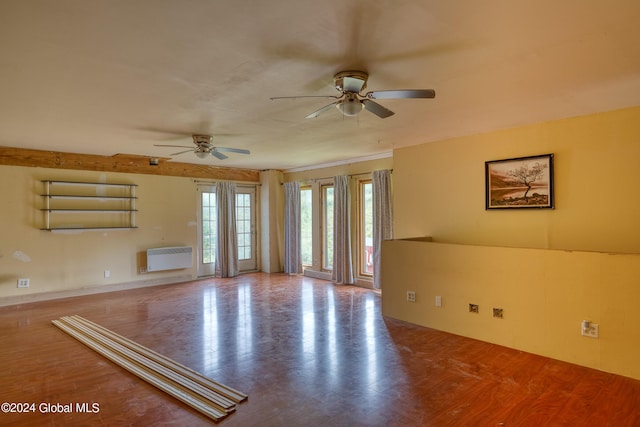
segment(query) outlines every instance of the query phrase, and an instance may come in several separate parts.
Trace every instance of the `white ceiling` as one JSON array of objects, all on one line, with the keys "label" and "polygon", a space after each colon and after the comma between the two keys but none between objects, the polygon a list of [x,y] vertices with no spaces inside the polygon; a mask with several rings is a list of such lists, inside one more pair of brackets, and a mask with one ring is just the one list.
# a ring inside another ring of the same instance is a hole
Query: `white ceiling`
[{"label": "white ceiling", "polygon": [[[213,133],[217,145],[249,149],[252,155],[231,154],[224,162],[212,157],[202,161],[190,152],[172,158],[176,161],[259,169],[288,169],[388,153],[395,148],[548,120],[640,105],[640,2],[636,0],[306,0],[7,0],[0,2],[0,146],[107,155],[120,153],[166,157],[179,149],[157,147],[153,144],[192,145],[190,133]],[[436,99],[379,100],[381,104],[397,113],[383,120],[365,110],[355,118],[344,118],[335,108],[312,120],[303,117],[333,100],[318,98],[271,101],[269,97],[291,95],[337,95],[331,78],[338,70],[361,69],[370,73],[367,90],[434,88]]]}]

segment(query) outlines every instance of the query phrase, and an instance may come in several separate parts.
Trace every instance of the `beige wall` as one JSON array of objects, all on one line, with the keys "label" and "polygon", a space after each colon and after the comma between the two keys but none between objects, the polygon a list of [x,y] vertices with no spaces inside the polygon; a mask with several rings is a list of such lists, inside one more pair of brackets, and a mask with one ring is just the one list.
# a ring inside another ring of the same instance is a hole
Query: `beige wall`
[{"label": "beige wall", "polygon": [[[23,297],[36,294],[127,283],[142,285],[196,277],[195,252],[197,244],[196,208],[197,202],[194,179],[158,176],[61,170],[12,166],[0,166],[0,194],[3,200],[0,215],[0,297]],[[52,233],[38,229],[43,226],[42,199],[43,186],[40,180],[57,180],[126,183],[137,184],[137,229],[125,230],[87,231],[68,233]],[[148,248],[184,245],[194,247],[194,267],[189,269],[139,274],[140,257]],[[17,289],[17,278],[30,278],[29,289]],[[110,270],[110,278],[104,278],[104,270]]]},{"label": "beige wall", "polygon": [[[640,203],[634,190],[640,179],[640,107],[540,124],[401,149],[394,153],[394,229],[396,238],[432,236],[434,243],[398,241],[386,242],[383,254],[383,314],[411,322],[640,379],[640,313],[635,306],[640,299]],[[556,210],[484,210],[484,161],[554,152],[555,158]],[[599,340],[580,336],[580,322],[585,319],[600,324]],[[474,316],[468,312],[468,303],[480,304],[480,313]],[[493,307],[504,308],[504,319],[493,319]],[[407,290],[416,291],[417,301],[413,304],[406,301]],[[435,308],[435,295],[443,297],[443,307]]]},{"label": "beige wall", "polygon": [[[0,213],[0,305],[71,295],[190,280],[197,277],[197,194],[194,179],[181,177],[24,167],[0,165],[0,195],[2,202]],[[45,206],[41,194],[45,191],[41,180],[57,180],[137,184],[136,191],[136,224],[139,228],[131,230],[112,230],[54,233],[42,231],[44,214],[39,209]],[[282,270],[282,173],[278,171],[263,172],[260,200],[261,260],[263,271],[277,272]],[[194,247],[193,268],[141,274],[138,269],[145,264],[145,252],[149,247],[184,246]],[[298,173],[307,178],[359,173],[390,167],[392,158],[350,164]],[[18,278],[30,278],[29,289],[17,289]],[[110,271],[110,277],[104,278],[105,269]],[[288,174],[289,179],[300,175]]]},{"label": "beige wall", "polygon": [[282,187],[282,172],[275,170],[268,170],[260,173],[261,184],[260,199],[260,204],[261,208],[260,212],[261,250],[261,263],[262,271],[269,273],[283,272],[283,254],[284,250],[282,225],[284,221],[283,207],[284,191]]}]

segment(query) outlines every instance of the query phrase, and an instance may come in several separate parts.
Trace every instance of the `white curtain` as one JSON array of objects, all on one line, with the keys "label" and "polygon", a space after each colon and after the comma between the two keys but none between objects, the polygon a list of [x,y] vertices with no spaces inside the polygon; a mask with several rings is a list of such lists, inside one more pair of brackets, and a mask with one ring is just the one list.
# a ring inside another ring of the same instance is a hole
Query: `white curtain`
[{"label": "white curtain", "polygon": [[351,250],[350,227],[350,201],[349,176],[336,176],[334,180],[334,251],[332,280],[338,284],[350,284],[354,283]]},{"label": "white curtain", "polygon": [[223,181],[216,184],[217,204],[217,245],[215,265],[215,273],[216,277],[235,277],[238,273],[237,239],[235,207],[236,191],[235,184],[227,181]]},{"label": "white curtain", "polygon": [[373,207],[373,271],[374,288],[381,288],[381,246],[383,240],[393,239],[393,218],[391,188],[391,172],[388,170],[373,171],[372,177]]},{"label": "white curtain", "polygon": [[300,223],[301,219],[300,202],[300,182],[284,182],[285,198],[284,223],[284,272],[290,274],[297,274],[302,272],[301,251],[301,234]]}]

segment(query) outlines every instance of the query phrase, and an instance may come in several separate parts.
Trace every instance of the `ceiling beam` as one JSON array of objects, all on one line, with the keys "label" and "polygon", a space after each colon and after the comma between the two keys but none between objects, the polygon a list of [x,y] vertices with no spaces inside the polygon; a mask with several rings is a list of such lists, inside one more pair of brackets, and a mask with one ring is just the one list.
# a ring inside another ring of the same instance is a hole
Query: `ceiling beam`
[{"label": "ceiling beam", "polygon": [[[107,156],[59,152],[6,147],[0,147],[0,165],[4,165],[64,169],[142,174],[223,180],[259,182],[259,171],[251,169],[241,169],[197,164],[174,162],[167,158],[122,154]],[[157,158],[157,165],[153,160]]]}]

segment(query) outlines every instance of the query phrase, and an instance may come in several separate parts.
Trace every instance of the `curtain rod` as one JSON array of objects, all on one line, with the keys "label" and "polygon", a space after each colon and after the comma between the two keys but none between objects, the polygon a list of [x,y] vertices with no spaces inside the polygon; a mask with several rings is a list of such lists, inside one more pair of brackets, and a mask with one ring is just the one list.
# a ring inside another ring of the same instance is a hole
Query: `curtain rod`
[{"label": "curtain rod", "polygon": [[[319,178],[312,178],[303,180],[300,182],[315,182],[323,180],[333,179],[335,177],[323,177]],[[372,172],[367,172],[356,174],[351,174],[345,175],[350,178],[359,176],[368,175],[372,174],[373,170]],[[392,173],[393,173],[393,169],[387,169]],[[283,183],[280,184],[283,185]]]},{"label": "curtain rod", "polygon": [[194,179],[193,182],[197,184],[210,184],[208,185],[215,184],[221,182],[230,182],[242,185],[249,186],[261,186],[261,184],[257,182],[247,181],[222,180],[209,181],[201,180]]}]

